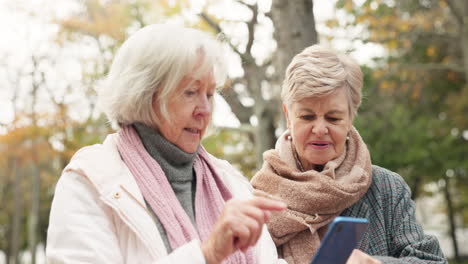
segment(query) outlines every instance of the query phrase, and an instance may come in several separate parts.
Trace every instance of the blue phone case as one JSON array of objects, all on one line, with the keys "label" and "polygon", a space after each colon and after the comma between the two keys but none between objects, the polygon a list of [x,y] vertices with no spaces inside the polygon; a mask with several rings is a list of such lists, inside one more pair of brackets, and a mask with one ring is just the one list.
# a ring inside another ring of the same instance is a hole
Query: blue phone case
[{"label": "blue phone case", "polygon": [[367,219],[350,217],[336,217],[330,225],[328,230],[320,246],[311,263],[312,264],[345,264],[352,252],[357,246],[363,235],[366,231],[369,223]]}]

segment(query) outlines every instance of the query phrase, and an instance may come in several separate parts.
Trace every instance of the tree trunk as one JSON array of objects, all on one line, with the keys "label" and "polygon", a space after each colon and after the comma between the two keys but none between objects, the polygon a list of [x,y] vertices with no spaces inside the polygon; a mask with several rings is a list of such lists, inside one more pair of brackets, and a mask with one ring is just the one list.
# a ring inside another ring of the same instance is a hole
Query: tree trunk
[{"label": "tree trunk", "polygon": [[443,189],[447,207],[449,224],[449,232],[451,237],[453,249],[454,251],[454,258],[457,263],[460,263],[460,259],[456,234],[455,214],[453,206],[453,202],[452,197],[450,190],[450,181],[448,177],[444,175],[445,185]]},{"label": "tree trunk", "polygon": [[460,11],[461,15],[461,21],[460,25],[461,33],[461,43],[460,43],[462,50],[463,59],[464,67],[465,79],[465,83],[468,83],[468,3],[465,1],[461,1],[458,3],[462,6]]},{"label": "tree trunk", "polygon": [[[272,0],[271,17],[275,28],[274,37],[277,43],[277,49],[273,61],[275,73],[271,86],[275,89],[274,93],[279,97],[285,71],[293,57],[305,48],[318,42],[318,38],[315,26],[315,20],[313,12],[313,0],[297,0],[293,1],[285,0]],[[281,123],[280,127],[285,126],[284,117],[278,119],[278,116],[282,116],[281,105],[279,102],[270,103],[270,108],[272,106],[276,108],[276,116],[267,115],[271,120],[262,120],[265,124],[259,128],[259,133],[266,133],[261,129],[269,129],[271,134],[275,132],[267,124],[273,120]],[[268,148],[259,149],[262,146],[258,146],[260,153],[269,148],[273,148],[275,141],[271,142]],[[271,139],[265,138],[265,145]],[[260,119],[266,117],[258,116]]]},{"label": "tree trunk", "polygon": [[[36,264],[36,251],[38,240],[38,230],[40,199],[40,181],[39,162],[36,142],[39,136],[38,130],[37,119],[35,108],[37,101],[37,96],[38,90],[44,79],[43,73],[38,70],[38,59],[32,56],[33,70],[31,73],[32,84],[31,97],[32,101],[31,106],[31,119],[33,130],[31,137],[31,187],[31,205],[28,224],[28,245],[31,256],[31,263]],[[36,80],[36,73],[43,77],[40,80]]]},{"label": "tree trunk", "polygon": [[[258,7],[257,4],[249,4],[239,1],[247,6],[252,12],[252,20],[246,23],[249,30],[248,39],[245,52],[241,52],[231,41],[230,45],[234,51],[240,55],[245,74],[244,75],[245,84],[249,93],[255,102],[253,106],[252,112],[241,104],[239,98],[226,98],[234,112],[241,122],[250,122],[246,117],[247,114],[256,116],[258,121],[254,133],[256,152],[257,167],[259,168],[263,162],[263,152],[274,147],[276,140],[275,130],[278,126],[279,116],[281,112],[281,105],[278,100],[280,83],[283,79],[284,71],[293,56],[306,47],[316,43],[317,37],[312,7],[313,7],[312,0],[299,0],[295,1],[281,0],[273,0],[271,11],[271,18],[275,27],[275,31],[274,36],[277,42],[277,49],[273,59],[275,73],[273,78],[269,78],[266,74],[266,65],[257,65],[251,51],[254,40],[254,30],[257,24]],[[221,27],[205,13],[199,14],[216,32],[221,33],[222,31]],[[268,81],[268,98],[266,98],[262,91],[262,82]]]},{"label": "tree trunk", "polygon": [[255,133],[255,139],[257,158],[257,168],[260,169],[263,163],[263,152],[274,147],[276,140],[275,132],[276,126],[275,121],[275,117],[278,113],[277,109],[272,109],[271,105],[272,106],[277,107],[277,105],[273,104],[269,101],[265,101],[261,102],[257,102],[255,108],[255,114],[258,118],[258,122]]},{"label": "tree trunk", "polygon": [[29,250],[31,254],[31,264],[35,264],[36,262],[37,235],[38,233],[39,210],[40,198],[40,182],[39,177],[38,164],[32,164],[31,178],[31,208],[28,225],[28,240]]},{"label": "tree trunk", "polygon": [[279,90],[280,84],[284,77],[284,72],[292,57],[306,47],[311,45],[317,43],[317,34],[315,28],[315,23],[312,6],[313,8],[312,0],[289,1],[287,0],[274,0],[272,3],[271,14],[271,18],[275,27],[275,31],[274,36],[277,43],[277,48],[274,59],[275,73],[275,77],[269,85],[275,95],[273,99],[267,100],[262,98],[260,83],[258,83],[258,94],[254,108],[254,112],[259,121],[255,131],[255,140],[257,155],[257,168],[259,168],[263,162],[263,152],[274,147],[276,140],[275,132],[279,118],[277,118],[281,110],[281,106],[278,102]]},{"label": "tree trunk", "polygon": [[12,171],[14,176],[13,193],[14,201],[13,199],[14,206],[13,210],[12,225],[10,244],[11,251],[10,251],[8,259],[8,263],[15,264],[19,263],[18,258],[20,247],[22,233],[21,235],[21,231],[22,219],[23,215],[22,196],[21,185],[22,177],[21,173],[18,168],[18,161],[16,157],[12,159],[13,166]]},{"label": "tree trunk", "polygon": [[292,1],[288,0],[272,0],[271,17],[275,28],[274,37],[277,43],[277,49],[274,62],[275,70],[275,75],[281,83],[284,78],[284,73],[287,66],[293,57],[295,55],[305,48],[318,42],[318,38],[315,26],[315,21],[313,11],[313,0],[296,0]]},{"label": "tree trunk", "polygon": [[463,55],[464,69],[465,79],[465,83],[468,83],[468,15],[465,22],[465,25],[462,29],[461,43]]},{"label": "tree trunk", "polygon": [[465,83],[468,83],[468,1],[449,0],[445,0],[459,28],[460,36],[460,45],[462,53],[462,62],[464,67]]},{"label": "tree trunk", "polygon": [[412,200],[416,200],[418,198],[420,187],[422,180],[421,182],[421,177],[417,176],[413,176],[410,186],[411,191],[411,198]]}]

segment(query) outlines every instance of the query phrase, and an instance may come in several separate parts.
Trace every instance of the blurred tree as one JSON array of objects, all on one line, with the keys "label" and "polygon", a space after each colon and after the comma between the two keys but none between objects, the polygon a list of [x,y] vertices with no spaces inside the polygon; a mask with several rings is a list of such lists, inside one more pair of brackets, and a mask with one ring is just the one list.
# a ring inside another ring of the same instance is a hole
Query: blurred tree
[{"label": "blurred tree", "polygon": [[[2,176],[0,179],[2,185],[7,187],[2,193],[2,215],[0,218],[0,228],[5,231],[0,233],[0,250],[7,252],[7,259],[12,263],[18,263],[19,252],[27,247],[31,247],[31,241],[30,232],[36,232],[35,242],[43,242],[45,238],[42,234],[45,234],[45,230],[41,229],[40,226],[47,222],[48,212],[44,212],[43,207],[49,208],[50,203],[44,203],[41,201],[51,201],[46,196],[50,196],[50,192],[44,191],[44,187],[52,185],[55,181],[55,176],[51,182],[50,173],[50,162],[54,160],[55,151],[51,149],[47,140],[48,127],[41,127],[30,125],[20,125],[21,121],[29,121],[31,117],[29,112],[28,114],[21,114],[21,118],[18,118],[16,126],[9,127],[8,133],[4,135],[0,135],[0,162],[3,164],[10,164],[10,166],[2,167],[0,173]],[[40,189],[35,193],[31,191],[33,184],[37,184],[37,180],[32,177],[33,173],[38,173],[44,183],[37,186]],[[31,150],[32,146],[31,141],[33,140],[37,148],[41,150],[39,155],[35,155]],[[35,217],[35,225],[34,229],[31,228],[31,217]],[[36,203],[37,208],[32,208],[34,199],[40,200]]]},{"label": "blurred tree", "polygon": [[[271,9],[263,7],[257,1],[229,1],[209,2],[199,14],[200,20],[191,20],[190,25],[222,35],[224,40],[234,53],[238,55],[241,61],[244,74],[234,79],[222,93],[235,115],[244,126],[254,126],[252,138],[256,147],[257,167],[262,164],[262,153],[267,149],[273,148],[276,140],[275,132],[280,125],[281,116],[279,103],[279,82],[286,66],[293,55],[297,53],[305,47],[317,42],[317,37],[312,9],[312,1],[293,1],[275,0]],[[100,50],[100,54],[106,55],[104,60],[95,61],[95,67],[90,67],[91,71],[90,76],[98,78],[106,73],[111,60],[117,48],[126,37],[127,33],[147,24],[157,22],[170,17],[179,16],[193,7],[189,1],[160,1],[154,2],[142,0],[136,1],[113,1],[85,0],[83,4],[83,11],[64,19],[56,21],[61,27],[62,41],[82,41],[88,38],[92,40]],[[275,38],[278,44],[277,48],[260,58],[256,50],[259,43],[265,40],[259,40],[259,28],[270,27],[272,23],[281,29],[275,31]],[[244,20],[226,18],[218,14],[211,14],[212,7],[221,2],[235,5],[241,12],[246,13],[250,16]],[[246,28],[245,34],[240,41],[229,34],[227,28],[238,26]],[[294,27],[298,30],[282,30],[281,27]],[[147,15],[156,12],[157,15]],[[305,22],[307,27],[302,26]]]},{"label": "blurred tree", "polygon": [[244,129],[230,128],[215,128],[213,132],[205,138],[202,142],[207,151],[216,157],[222,157],[227,160],[232,164],[245,176],[250,179],[256,170],[256,163],[255,148],[253,144],[251,144],[251,132],[249,128]]},{"label": "blurred tree", "polygon": [[[89,73],[106,71],[95,67],[93,71],[85,71],[91,67],[83,66],[87,82],[79,83],[67,80],[62,71],[64,60],[70,61],[70,57],[62,56],[65,49],[50,42],[46,42],[47,48],[43,47],[44,42],[31,42],[27,57],[19,56],[11,59],[7,56],[2,62],[0,69],[6,78],[6,89],[12,92],[12,104],[13,122],[2,125],[0,136],[0,164],[5,164],[0,169],[0,199],[2,210],[0,214],[0,250],[6,253],[7,263],[16,263],[20,261],[21,252],[25,250],[30,251],[32,264],[36,262],[36,249],[38,243],[45,243],[50,208],[54,186],[60,173],[73,153],[82,146],[100,142],[108,130],[107,127],[101,125],[104,121],[96,117],[94,111],[94,102],[92,94],[87,98],[80,91],[84,88],[92,86],[94,80]],[[84,97],[84,104],[76,105],[79,97]],[[77,117],[77,108],[82,115],[88,113],[88,117]],[[44,29],[51,26],[42,21]],[[37,14],[33,13],[27,15],[34,19]],[[30,35],[26,35],[25,41],[29,40]],[[56,76],[61,76],[58,81]]]},{"label": "blurred tree", "polygon": [[338,0],[337,7],[346,14],[346,19],[339,21],[329,21],[329,25],[347,29],[359,33],[352,37],[355,43],[374,43],[383,46],[387,53],[386,57],[375,61],[376,68],[367,70],[366,89],[368,97],[364,104],[362,114],[356,121],[372,153],[373,162],[401,173],[409,183],[415,199],[421,192],[422,185],[429,182],[444,182],[441,186],[445,194],[449,220],[449,227],[456,259],[459,259],[458,248],[455,230],[456,200],[452,198],[454,193],[466,191],[466,185],[451,185],[446,173],[453,172],[453,181],[457,181],[467,172],[468,162],[464,157],[468,156],[466,131],[468,131],[464,109],[468,107],[466,98],[468,63],[467,23],[463,17],[468,17],[467,1],[435,0],[386,1],[374,0],[367,0],[359,4],[351,0]]},{"label": "blurred tree", "polygon": [[[254,143],[256,150],[257,169],[263,164],[263,152],[274,147],[276,140],[276,130],[281,127],[282,116],[280,97],[280,83],[286,67],[294,55],[306,47],[318,42],[313,11],[313,0],[290,1],[282,0],[273,0],[271,10],[261,8],[259,1],[235,1],[250,13],[250,18],[240,22],[231,21],[205,11],[199,15],[216,33],[224,34],[226,40],[234,52],[241,58],[244,75],[233,80],[232,87],[225,90],[223,95],[234,113],[242,124],[250,126],[254,116]],[[259,31],[265,23],[272,23],[274,28],[274,38],[276,42],[276,48],[267,54],[266,58],[260,59],[255,55],[255,46],[258,41]],[[243,24],[247,31],[245,36],[246,40],[237,45],[225,32],[224,25],[228,26],[233,23]],[[243,102],[252,101],[248,105]]]}]

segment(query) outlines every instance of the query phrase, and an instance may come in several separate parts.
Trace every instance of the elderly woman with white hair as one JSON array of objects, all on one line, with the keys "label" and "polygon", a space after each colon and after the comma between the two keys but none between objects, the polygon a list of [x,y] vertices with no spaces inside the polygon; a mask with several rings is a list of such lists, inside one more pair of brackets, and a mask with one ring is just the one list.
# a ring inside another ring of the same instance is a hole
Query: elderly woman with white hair
[{"label": "elderly woman with white hair", "polygon": [[200,143],[211,117],[213,95],[217,87],[222,86],[225,78],[221,48],[218,42],[207,34],[197,30],[167,24],[147,26],[135,33],[122,46],[114,59],[104,86],[98,93],[101,104],[109,120],[119,128],[117,133],[108,135],[103,143],[83,148],[74,155],[57,184],[50,215],[46,253],[48,263],[277,263],[276,248],[264,224],[271,218],[271,212],[285,209],[285,203],[259,197],[253,198],[251,184],[227,162],[216,158],[207,153]]},{"label": "elderly woman with white hair", "polygon": [[275,148],[264,153],[264,165],[251,181],[259,196],[274,197],[287,203],[288,209],[273,216],[268,226],[279,253],[288,263],[304,264],[310,262],[317,250],[329,224],[338,216],[368,218],[369,227],[358,247],[350,256],[347,263],[447,263],[436,238],[425,234],[415,218],[415,207],[411,197],[409,188],[401,176],[384,168],[372,164],[370,155],[366,145],[352,124],[361,103],[361,90],[363,83],[363,75],[358,64],[346,56],[324,47],[315,45],[305,49],[294,57],[287,69],[282,89],[283,110],[287,121],[288,130],[277,140]]}]

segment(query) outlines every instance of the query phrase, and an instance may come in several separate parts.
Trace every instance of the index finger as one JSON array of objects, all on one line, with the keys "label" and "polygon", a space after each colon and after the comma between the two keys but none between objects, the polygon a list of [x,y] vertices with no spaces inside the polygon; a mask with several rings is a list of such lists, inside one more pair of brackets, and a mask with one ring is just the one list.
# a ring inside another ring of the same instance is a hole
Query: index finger
[{"label": "index finger", "polygon": [[263,210],[276,211],[282,211],[286,209],[287,208],[287,204],[281,201],[279,201],[263,197],[259,197],[257,196],[250,200],[249,202],[253,205]]}]

